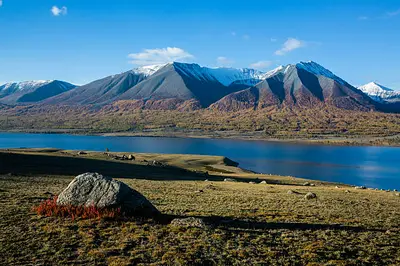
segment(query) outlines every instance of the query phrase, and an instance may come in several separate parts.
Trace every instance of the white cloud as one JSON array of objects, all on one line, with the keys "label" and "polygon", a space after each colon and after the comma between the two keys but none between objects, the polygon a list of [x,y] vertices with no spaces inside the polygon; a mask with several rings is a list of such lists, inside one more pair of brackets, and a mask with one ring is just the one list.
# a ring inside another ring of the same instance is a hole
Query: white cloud
[{"label": "white cloud", "polygon": [[60,8],[56,6],[53,6],[51,9],[52,14],[55,16],[66,15],[68,10],[67,11],[67,7],[64,6]]},{"label": "white cloud", "polygon": [[286,54],[287,53],[297,49],[305,46],[305,42],[294,38],[288,38],[288,39],[279,50],[276,51],[275,54],[281,56]]},{"label": "white cloud", "polygon": [[273,62],[271,61],[257,61],[259,62],[252,63],[250,66],[251,68],[258,69],[264,69],[272,65]]},{"label": "white cloud", "polygon": [[234,65],[234,60],[232,60],[226,57],[222,56],[216,58],[218,66],[232,66],[233,63]]},{"label": "white cloud", "polygon": [[236,36],[238,34],[234,31],[232,32],[231,33],[232,36]]},{"label": "white cloud", "polygon": [[387,12],[387,16],[390,17],[391,17],[395,16],[400,15],[400,9],[397,10],[392,12]]},{"label": "white cloud", "polygon": [[151,65],[169,63],[169,62],[178,61],[184,62],[195,57],[189,53],[181,48],[173,47],[166,47],[168,48],[145,49],[139,53],[128,54],[128,58],[132,59],[130,62],[135,65]]},{"label": "white cloud", "polygon": [[250,36],[246,34],[242,36],[244,40],[249,40],[250,38]]},{"label": "white cloud", "polygon": [[3,4],[3,0],[0,0],[0,8]]},{"label": "white cloud", "polygon": [[358,20],[368,20],[368,17],[366,16],[362,16],[358,17]]},{"label": "white cloud", "polygon": [[270,41],[273,42],[277,42],[277,39],[275,38],[271,38]]}]

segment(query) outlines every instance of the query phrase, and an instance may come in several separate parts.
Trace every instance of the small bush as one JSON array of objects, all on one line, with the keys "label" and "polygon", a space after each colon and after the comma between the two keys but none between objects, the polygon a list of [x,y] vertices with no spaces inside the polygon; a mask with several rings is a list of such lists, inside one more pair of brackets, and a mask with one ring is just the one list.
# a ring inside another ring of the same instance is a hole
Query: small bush
[{"label": "small bush", "polygon": [[57,196],[42,202],[37,206],[33,207],[33,211],[34,211],[39,215],[50,217],[52,216],[65,217],[70,217],[73,221],[77,218],[88,219],[98,219],[107,218],[114,219],[122,216],[121,208],[100,208],[93,206],[77,206],[67,205],[63,206],[61,205],[57,205]]}]

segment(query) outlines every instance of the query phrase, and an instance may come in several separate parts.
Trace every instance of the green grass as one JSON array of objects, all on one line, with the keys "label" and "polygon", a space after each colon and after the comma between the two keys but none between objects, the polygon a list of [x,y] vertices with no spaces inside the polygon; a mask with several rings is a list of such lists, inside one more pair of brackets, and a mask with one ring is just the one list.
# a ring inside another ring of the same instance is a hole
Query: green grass
[{"label": "green grass", "polygon": [[[115,221],[71,219],[37,216],[31,209],[52,194],[59,194],[74,176],[56,174],[58,167],[49,165],[47,169],[50,173],[38,172],[30,173],[30,164],[57,157],[60,165],[67,162],[70,157],[75,159],[74,163],[79,169],[89,160],[93,160],[99,168],[110,160],[99,153],[90,153],[84,158],[73,156],[75,152],[37,150],[33,152],[25,150],[11,153],[29,157],[18,157],[19,168],[18,173],[0,174],[0,265],[94,264],[103,265],[359,265],[400,265],[400,198],[393,192],[358,190],[343,185],[337,189],[333,184],[317,182],[315,187],[305,187],[300,185],[304,180],[287,177],[255,175],[230,166],[232,173],[209,172],[217,181],[229,176],[245,182],[226,182],[216,181],[204,182],[204,177],[188,175],[183,178],[177,176],[176,166],[191,163],[188,172],[202,171],[210,165],[225,167],[222,157],[170,155],[134,154],[138,159],[134,162],[120,162],[108,174],[125,164],[135,169],[143,164],[141,160],[155,158],[162,159],[176,168],[168,168],[156,177],[149,175],[155,168],[149,168],[123,179],[118,172],[112,175],[143,194],[169,219],[176,217],[202,217],[211,227],[207,229],[172,227],[169,223],[145,219],[132,219]],[[306,201],[303,195],[310,191],[317,193],[318,200]],[[250,184],[246,181],[258,179],[267,180],[270,184]],[[1,163],[11,152],[3,152]],[[287,194],[287,190],[294,190],[299,194]]]}]

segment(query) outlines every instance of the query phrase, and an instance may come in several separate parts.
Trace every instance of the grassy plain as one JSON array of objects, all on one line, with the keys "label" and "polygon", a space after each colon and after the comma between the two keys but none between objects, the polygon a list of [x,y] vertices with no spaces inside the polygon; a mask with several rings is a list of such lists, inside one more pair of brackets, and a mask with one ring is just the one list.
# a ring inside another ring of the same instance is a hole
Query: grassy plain
[{"label": "grassy plain", "polygon": [[[115,160],[102,153],[90,153],[78,156],[76,151],[66,151],[51,149],[31,150],[4,150],[0,152],[0,265],[53,265],[57,264],[126,265],[400,265],[400,197],[394,192],[360,190],[343,185],[310,181],[316,186],[303,186],[305,179],[255,174],[233,166],[226,158],[220,157],[177,155],[135,154],[136,161],[125,161]],[[38,216],[30,209],[51,194],[59,194],[78,172],[96,171],[119,179],[146,196],[167,218],[161,222],[150,219],[100,220],[76,220]],[[169,220],[176,217],[201,217],[210,225],[208,229],[172,227]],[[317,194],[317,200],[304,200],[304,194],[311,191]],[[163,167],[147,166],[153,159],[163,163]],[[239,182],[223,182],[223,178],[234,178]],[[288,195],[288,189],[296,192]],[[259,184],[264,179],[268,184]]]}]

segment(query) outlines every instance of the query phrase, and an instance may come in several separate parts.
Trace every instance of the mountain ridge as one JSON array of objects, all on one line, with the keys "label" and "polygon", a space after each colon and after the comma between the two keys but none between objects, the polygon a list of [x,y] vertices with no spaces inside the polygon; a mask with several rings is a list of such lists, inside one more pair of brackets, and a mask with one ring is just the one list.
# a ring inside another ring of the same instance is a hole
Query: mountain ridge
[{"label": "mountain ridge", "polygon": [[[398,112],[398,105],[388,101],[381,101],[353,86],[326,68],[313,61],[301,62],[278,67],[267,72],[263,72],[248,68],[229,68],[223,67],[215,68],[205,67],[195,63],[187,63],[173,62],[165,64],[138,67],[122,73],[110,76],[45,97],[38,101],[38,97],[20,97],[11,101],[0,101],[5,104],[11,103],[16,104],[28,102],[40,104],[44,106],[48,105],[95,106],[100,107],[113,104],[117,102],[123,102],[125,107],[129,106],[133,108],[165,110],[193,110],[205,108],[216,109],[222,111],[232,111],[244,109],[258,109],[273,106],[285,106],[290,108],[294,106],[309,107],[328,105],[344,109],[352,110]],[[12,91],[10,85],[6,86],[0,92],[8,91],[11,95],[18,90]],[[41,81],[42,85],[52,81]],[[387,93],[394,93],[387,88]]]},{"label": "mountain ridge", "polygon": [[68,91],[76,87],[76,86],[70,83],[64,81],[56,80],[40,80],[36,81],[11,82],[0,85],[0,103],[12,105],[19,104],[26,104],[39,102],[43,100],[54,96]]}]

